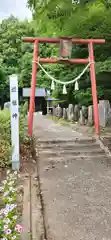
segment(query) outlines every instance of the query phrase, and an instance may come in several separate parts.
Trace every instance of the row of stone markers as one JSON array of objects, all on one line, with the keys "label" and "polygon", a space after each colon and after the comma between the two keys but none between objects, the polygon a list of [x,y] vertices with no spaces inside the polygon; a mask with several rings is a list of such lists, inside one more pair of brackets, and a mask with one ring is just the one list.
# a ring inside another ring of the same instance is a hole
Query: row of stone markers
[{"label": "row of stone markers", "polygon": [[[82,106],[80,109],[79,105],[75,105],[69,104],[68,108],[61,108],[59,105],[56,107],[53,106],[53,116],[57,117],[58,119],[62,118],[69,121],[74,122],[79,122],[79,124],[84,125],[88,124],[89,125],[93,125],[94,121],[93,114],[93,106],[91,105],[87,107],[86,106]],[[111,125],[111,111],[110,104],[108,100],[100,100],[98,106],[99,114],[100,126],[105,127],[107,125]]]},{"label": "row of stone markers", "polygon": [[75,105],[75,106],[71,104],[69,104],[68,108],[62,108],[58,105],[57,107],[53,107],[53,116],[57,117],[58,119],[63,118],[65,120],[67,120],[71,122],[78,122],[82,125],[84,125],[88,124],[93,125],[93,106],[89,106],[88,108],[84,106],[80,107],[82,108],[80,109],[79,105]]}]

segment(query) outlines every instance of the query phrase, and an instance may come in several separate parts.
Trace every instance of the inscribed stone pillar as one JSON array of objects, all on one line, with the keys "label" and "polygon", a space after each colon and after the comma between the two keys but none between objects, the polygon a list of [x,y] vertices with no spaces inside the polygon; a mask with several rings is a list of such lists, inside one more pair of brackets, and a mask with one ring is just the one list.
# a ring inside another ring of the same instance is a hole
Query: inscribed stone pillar
[{"label": "inscribed stone pillar", "polygon": [[93,115],[93,106],[91,105],[89,106],[88,107],[88,123],[89,125],[93,125],[94,124]]},{"label": "inscribed stone pillar", "polygon": [[63,108],[63,119],[67,119],[67,109],[65,108]]},{"label": "inscribed stone pillar", "polygon": [[7,109],[5,108],[10,109],[10,102],[5,102],[4,105],[4,109]]},{"label": "inscribed stone pillar", "polygon": [[80,111],[80,115],[79,122],[81,125],[85,125],[85,118],[83,114],[82,109]]},{"label": "inscribed stone pillar", "polygon": [[89,118],[88,117],[88,108],[86,106],[82,106],[82,109],[81,109],[83,113],[85,119]]},{"label": "inscribed stone pillar", "polygon": [[56,116],[56,108],[57,107],[53,106],[53,116]]},{"label": "inscribed stone pillar", "polygon": [[78,105],[75,105],[74,110],[74,121],[77,122],[78,122],[80,115],[80,109]]},{"label": "inscribed stone pillar", "polygon": [[73,104],[69,104],[68,111],[68,119],[69,121],[73,121],[74,119],[74,108]]},{"label": "inscribed stone pillar", "polygon": [[100,100],[98,106],[99,114],[99,118],[100,126],[105,127],[107,124],[108,118],[108,114],[110,110],[110,104],[108,100]]},{"label": "inscribed stone pillar", "polygon": [[62,118],[62,114],[63,114],[62,108],[58,105],[56,109],[57,109],[57,113],[56,114],[58,115],[55,115],[59,118]]}]

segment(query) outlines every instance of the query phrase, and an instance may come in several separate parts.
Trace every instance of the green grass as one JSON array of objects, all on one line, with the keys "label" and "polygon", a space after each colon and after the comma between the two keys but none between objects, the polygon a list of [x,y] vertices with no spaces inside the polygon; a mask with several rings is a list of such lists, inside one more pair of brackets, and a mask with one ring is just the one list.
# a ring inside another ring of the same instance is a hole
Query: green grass
[{"label": "green grass", "polygon": [[58,119],[58,118],[54,116],[55,117],[51,116],[48,116],[48,119],[55,121],[57,123],[61,124],[62,125],[69,126],[70,124],[70,122],[69,121],[62,118]]}]

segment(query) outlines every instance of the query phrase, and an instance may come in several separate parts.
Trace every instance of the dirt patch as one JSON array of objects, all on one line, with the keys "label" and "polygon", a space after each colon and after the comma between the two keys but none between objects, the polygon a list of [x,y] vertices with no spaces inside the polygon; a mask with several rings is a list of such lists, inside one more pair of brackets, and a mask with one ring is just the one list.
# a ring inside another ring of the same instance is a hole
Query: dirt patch
[{"label": "dirt patch", "polygon": [[21,144],[20,148],[21,162],[20,171],[21,173],[25,173],[32,174],[35,170],[36,161],[35,160],[33,154],[33,144],[32,140],[30,141],[26,144]]},{"label": "dirt patch", "polygon": [[6,169],[4,168],[0,168],[0,182],[1,184],[2,180],[4,180],[6,176]]}]

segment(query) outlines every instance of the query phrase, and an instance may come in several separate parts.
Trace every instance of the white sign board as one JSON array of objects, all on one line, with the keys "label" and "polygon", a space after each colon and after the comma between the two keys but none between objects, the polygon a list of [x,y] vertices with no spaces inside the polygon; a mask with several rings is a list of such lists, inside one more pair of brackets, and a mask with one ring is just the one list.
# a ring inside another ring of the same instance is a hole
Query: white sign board
[{"label": "white sign board", "polygon": [[18,96],[18,79],[16,75],[11,75],[10,78],[10,102],[11,118],[11,133],[12,149],[12,169],[14,170],[16,170],[14,169],[19,170],[20,164],[19,147],[19,113]]}]

